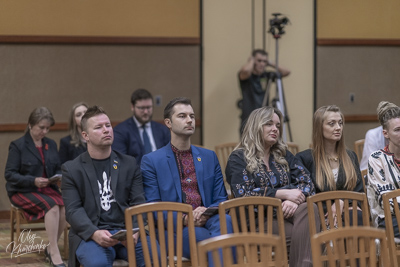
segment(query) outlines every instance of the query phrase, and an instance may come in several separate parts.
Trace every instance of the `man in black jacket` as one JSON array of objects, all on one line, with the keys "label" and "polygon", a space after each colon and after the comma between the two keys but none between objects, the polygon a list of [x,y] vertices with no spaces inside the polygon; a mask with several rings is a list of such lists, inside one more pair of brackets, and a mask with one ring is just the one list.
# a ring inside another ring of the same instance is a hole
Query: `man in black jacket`
[{"label": "man in black jacket", "polygon": [[[109,119],[104,110],[95,106],[88,109],[82,119],[82,134],[87,143],[87,151],[72,161],[65,163],[62,167],[62,192],[66,210],[66,219],[72,227],[69,234],[70,248],[69,266],[77,266],[77,261],[86,267],[91,266],[112,266],[114,259],[119,258],[127,260],[127,248],[117,240],[110,238],[112,234],[125,227],[124,210],[129,207],[140,204],[145,202],[141,173],[139,167],[133,157],[121,154],[112,150],[111,145],[113,141],[113,130]],[[136,252],[137,266],[144,266],[141,243],[137,233],[133,236],[136,246]],[[133,227],[138,227],[134,217]]]}]

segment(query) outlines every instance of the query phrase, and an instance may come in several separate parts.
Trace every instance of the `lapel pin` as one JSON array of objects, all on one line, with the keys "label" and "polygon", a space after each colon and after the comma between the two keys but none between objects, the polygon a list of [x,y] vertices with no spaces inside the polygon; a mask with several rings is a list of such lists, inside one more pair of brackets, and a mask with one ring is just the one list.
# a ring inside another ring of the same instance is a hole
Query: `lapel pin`
[{"label": "lapel pin", "polygon": [[113,168],[115,169],[119,168],[117,166],[117,164],[113,164]]},{"label": "lapel pin", "polygon": [[197,157],[197,159],[200,163],[201,161],[201,157]]}]

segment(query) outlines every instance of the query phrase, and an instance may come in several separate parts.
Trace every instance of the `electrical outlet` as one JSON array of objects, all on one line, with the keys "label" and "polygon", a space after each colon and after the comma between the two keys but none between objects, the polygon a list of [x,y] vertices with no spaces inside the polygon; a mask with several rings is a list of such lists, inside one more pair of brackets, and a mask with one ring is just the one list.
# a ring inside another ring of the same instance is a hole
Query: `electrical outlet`
[{"label": "electrical outlet", "polygon": [[160,95],[156,95],[155,98],[155,106],[161,106],[162,104],[162,96]]},{"label": "electrical outlet", "polygon": [[350,103],[353,103],[355,100],[355,94],[354,93],[350,93],[349,95]]}]

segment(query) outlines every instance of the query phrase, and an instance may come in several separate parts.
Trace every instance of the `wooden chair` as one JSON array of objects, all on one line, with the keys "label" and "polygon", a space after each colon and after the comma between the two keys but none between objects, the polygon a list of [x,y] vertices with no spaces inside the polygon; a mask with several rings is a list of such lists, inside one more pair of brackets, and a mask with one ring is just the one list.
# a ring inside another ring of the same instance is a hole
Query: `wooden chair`
[{"label": "wooden chair", "polygon": [[367,195],[367,188],[366,188],[368,177],[367,178],[368,170],[366,169],[364,170],[362,170],[361,173],[362,181],[365,195],[366,193]]},{"label": "wooden chair", "polygon": [[[139,231],[142,243],[144,257],[146,266],[160,266],[164,267],[171,266],[190,266],[197,267],[198,263],[195,234],[195,229],[193,217],[193,211],[191,205],[174,202],[156,202],[138,205],[131,207],[125,210],[125,221],[127,232],[128,253],[129,267],[136,267],[135,245],[132,236],[133,233],[132,216],[136,216],[140,230]],[[182,252],[183,246],[182,242],[183,236],[183,215],[188,216],[188,221],[189,237],[191,260],[182,257]],[[151,264],[150,253],[146,238],[146,230],[151,240],[151,252],[153,256]],[[157,239],[160,247],[160,259],[155,255],[158,255],[156,245]],[[168,246],[167,250],[164,229],[167,230]],[[174,243],[174,232],[176,235],[176,246]],[[174,228],[174,218],[176,222],[176,231]],[[167,223],[164,225],[164,218],[167,218]],[[160,229],[159,233],[157,238],[157,229]]]},{"label": "wooden chair", "polygon": [[296,144],[292,142],[286,142],[287,146],[288,146],[288,150],[294,155],[296,155],[299,151],[299,146]]},{"label": "wooden chair", "polygon": [[[395,218],[399,225],[400,221],[400,212],[398,200],[396,199],[400,197],[400,189],[399,189],[386,193],[382,195],[382,199],[384,210],[386,230],[386,235],[388,239],[388,244],[391,256],[395,266],[400,262],[400,239],[395,238],[395,234],[394,230],[393,225],[393,219]],[[396,233],[398,236],[400,233],[400,229],[398,233]]]},{"label": "wooden chair", "polygon": [[215,151],[220,163],[221,169],[222,175],[223,173],[225,187],[227,191],[229,200],[230,199],[234,198],[233,197],[230,186],[227,182],[226,179],[225,175],[225,171],[229,156],[237,145],[237,143],[232,142],[230,143],[226,143],[218,145],[215,146]]},{"label": "wooden chair", "polygon": [[363,154],[364,142],[365,144],[365,139],[359,139],[361,140],[356,140],[354,144],[354,150],[358,158],[359,164],[360,162]]},{"label": "wooden chair", "polygon": [[[390,265],[390,260],[387,248],[387,244],[385,232],[371,227],[347,227],[332,231],[328,231],[313,235],[311,238],[312,254],[314,267],[353,267],[364,266],[362,267],[376,266],[379,258],[379,266],[398,266],[396,265]],[[378,257],[376,252],[380,244],[381,248],[381,252]],[[379,239],[379,243],[375,241]]]},{"label": "wooden chair", "polygon": [[[340,206],[339,201],[342,200],[344,201],[343,211],[348,211],[351,206],[353,210],[357,210],[357,204],[359,204],[362,210],[362,216],[363,226],[370,226],[368,203],[365,194],[351,191],[330,191],[316,194],[307,198],[307,206],[309,219],[310,231],[310,235],[312,236],[317,233],[313,204],[316,204],[319,212],[319,218],[321,225],[321,231],[325,231],[329,229],[340,228],[350,226],[350,217],[349,212],[345,212],[336,214],[337,218],[337,225],[334,224],[334,215],[332,209],[332,205],[335,204],[336,210],[340,210]],[[357,225],[357,212],[353,212],[352,217],[353,223]],[[325,203],[328,215],[325,219],[325,213],[323,209]]]},{"label": "wooden chair", "polygon": [[[245,197],[237,198],[225,201],[219,204],[219,211],[221,234],[227,234],[227,225],[225,215],[227,211],[232,218],[233,233],[265,233],[268,235],[273,235],[273,216],[275,211],[278,224],[278,234],[281,238],[283,253],[283,255],[287,255],[286,238],[284,224],[284,219],[282,209],[282,203],[280,199],[268,197],[258,197]],[[265,221],[267,222],[265,229]]]},{"label": "wooden chair", "polygon": [[[375,226],[373,218],[371,216],[371,208],[370,204],[371,202],[370,197],[368,193],[368,190],[372,190],[369,188],[368,181],[368,170],[366,169],[364,170],[362,170],[361,173],[362,180],[364,192],[367,198],[368,210],[368,216],[370,219],[370,226]],[[372,194],[375,195],[375,193]]]},{"label": "wooden chair", "polygon": [[[22,231],[45,231],[44,219],[37,220],[33,221],[28,221],[25,216],[23,210],[11,204],[10,215],[10,235],[11,245],[10,249],[18,245],[19,238]],[[68,225],[64,230],[64,258],[68,260]],[[17,257],[17,263],[19,264],[21,261],[20,257]],[[13,237],[15,233],[16,238]]]},{"label": "wooden chair", "polygon": [[[286,256],[283,252],[282,242],[281,237],[257,233],[234,233],[211,238],[198,243],[199,257],[201,267],[208,267],[207,258],[210,251],[212,254],[215,266],[224,266],[247,267],[252,266],[256,267],[267,266],[278,266],[280,267],[287,266]],[[236,247],[237,263],[233,258],[232,247]],[[223,255],[223,263],[221,262],[220,253],[221,248]]]}]

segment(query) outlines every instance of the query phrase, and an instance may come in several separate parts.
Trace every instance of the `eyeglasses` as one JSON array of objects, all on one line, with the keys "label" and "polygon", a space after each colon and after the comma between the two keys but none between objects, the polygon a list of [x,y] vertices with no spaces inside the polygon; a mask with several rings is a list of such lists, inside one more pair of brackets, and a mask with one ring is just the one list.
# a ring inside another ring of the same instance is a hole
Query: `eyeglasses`
[{"label": "eyeglasses", "polygon": [[148,110],[150,110],[154,107],[152,106],[144,106],[138,107],[140,106],[135,106],[135,108],[139,109],[141,111]]}]

